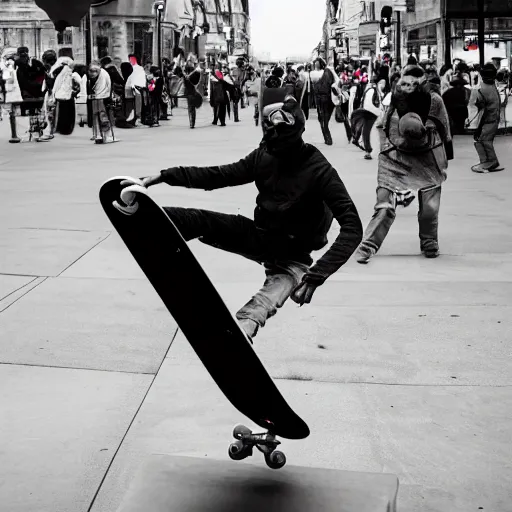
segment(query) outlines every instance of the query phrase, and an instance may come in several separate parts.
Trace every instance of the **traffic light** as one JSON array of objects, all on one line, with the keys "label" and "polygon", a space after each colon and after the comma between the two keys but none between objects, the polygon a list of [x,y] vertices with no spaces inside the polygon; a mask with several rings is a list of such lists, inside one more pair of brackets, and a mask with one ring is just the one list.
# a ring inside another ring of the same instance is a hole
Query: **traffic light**
[{"label": "traffic light", "polygon": [[388,6],[384,6],[381,11],[381,17],[380,26],[381,34],[384,35],[388,33],[392,25],[392,20],[393,14],[392,7]]}]

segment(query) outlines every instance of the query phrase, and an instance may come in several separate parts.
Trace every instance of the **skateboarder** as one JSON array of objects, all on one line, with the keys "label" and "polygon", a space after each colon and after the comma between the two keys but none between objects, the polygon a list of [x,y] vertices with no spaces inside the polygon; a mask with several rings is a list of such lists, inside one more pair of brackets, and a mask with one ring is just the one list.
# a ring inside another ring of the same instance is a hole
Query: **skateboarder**
[{"label": "skateboarder", "polygon": [[[226,165],[206,167],[174,167],[161,171],[159,175],[141,178],[145,187],[163,183],[171,185],[210,190],[255,182],[258,189],[254,221],[242,216],[189,208],[165,207],[165,211],[187,241],[197,238],[204,243],[245,257],[265,265],[266,278],[263,286],[235,316],[251,340],[290,296],[299,305],[310,303],[315,289],[347,262],[362,240],[362,225],[355,206],[338,174],[317,148],[303,141],[302,136],[305,129],[305,120],[300,106],[293,96],[287,95],[284,102],[265,106],[262,112],[264,136],[260,146],[240,161]],[[312,266],[311,252],[322,249],[328,242],[327,235],[334,216],[340,225],[340,232],[328,251]]]}]

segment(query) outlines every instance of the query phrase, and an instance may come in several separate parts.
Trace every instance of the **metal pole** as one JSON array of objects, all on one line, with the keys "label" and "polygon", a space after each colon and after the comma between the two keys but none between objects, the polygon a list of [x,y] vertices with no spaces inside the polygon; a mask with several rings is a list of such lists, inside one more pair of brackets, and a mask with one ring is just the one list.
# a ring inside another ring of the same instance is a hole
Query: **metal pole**
[{"label": "metal pole", "polygon": [[86,15],[85,20],[85,42],[86,46],[85,50],[86,54],[86,65],[90,65],[92,61],[92,32],[91,9],[89,9]]},{"label": "metal pole", "polygon": [[400,11],[396,11],[397,18],[396,29],[396,63],[401,66],[401,13]]},{"label": "metal pole", "polygon": [[325,53],[325,57],[326,63],[328,63],[329,57],[329,38],[330,16],[330,0],[326,0],[326,13],[325,22],[324,37]]},{"label": "metal pole", "polygon": [[162,18],[162,11],[159,9],[157,9],[157,31],[158,57],[157,55],[158,61],[158,65],[161,71],[163,72],[162,54],[162,28],[161,24]]},{"label": "metal pole", "polygon": [[478,0],[478,22],[477,20],[478,26],[478,40],[479,56],[480,66],[483,66],[485,63],[485,28],[484,5],[484,0]]}]

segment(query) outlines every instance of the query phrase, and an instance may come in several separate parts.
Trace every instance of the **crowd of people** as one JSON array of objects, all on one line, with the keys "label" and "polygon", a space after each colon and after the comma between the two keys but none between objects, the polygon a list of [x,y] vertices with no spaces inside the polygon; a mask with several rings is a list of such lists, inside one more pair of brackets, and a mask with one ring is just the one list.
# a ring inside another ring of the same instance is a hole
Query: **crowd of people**
[{"label": "crowd of people", "polygon": [[52,50],[45,51],[41,60],[30,58],[27,47],[3,49],[0,59],[0,117],[13,105],[20,105],[20,115],[31,115],[31,130],[38,132],[37,142],[46,142],[54,139],[55,134],[68,135],[72,133],[76,125],[92,127],[92,140],[96,143],[116,142],[115,128],[128,129],[143,125],[151,127],[158,127],[161,121],[169,121],[173,110],[181,99],[186,101],[190,128],[195,129],[197,109],[201,107],[205,98],[209,98],[213,113],[213,124],[223,126],[233,113],[234,122],[239,122],[239,108],[245,108],[243,86],[250,75],[243,59],[234,66],[229,66],[226,60],[219,59],[216,64],[207,69],[205,60],[200,61],[192,52],[186,58],[183,49],[179,48],[173,61],[164,58],[160,67],[148,62],[142,67],[135,55],[129,55],[126,62],[106,56],[86,66],[75,62],[70,49],[62,49],[57,53]]}]

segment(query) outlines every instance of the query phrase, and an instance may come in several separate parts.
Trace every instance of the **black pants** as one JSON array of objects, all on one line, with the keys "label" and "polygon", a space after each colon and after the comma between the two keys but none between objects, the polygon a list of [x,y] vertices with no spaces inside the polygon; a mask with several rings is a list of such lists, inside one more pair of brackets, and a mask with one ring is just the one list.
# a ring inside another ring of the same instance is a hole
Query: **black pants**
[{"label": "black pants", "polygon": [[239,100],[235,101],[233,101],[233,108],[234,122],[239,122]]},{"label": "black pants", "polygon": [[[376,115],[363,109],[354,110],[352,117],[352,132],[355,144],[368,153],[372,153],[373,149],[371,145],[371,131],[377,119]],[[361,148],[360,140],[362,136],[363,144]]]},{"label": "black pants", "polygon": [[352,131],[349,118],[348,119],[349,103],[345,102],[339,104],[336,108],[339,115],[339,119],[344,125],[347,137],[348,142],[350,142],[352,138]]},{"label": "black pants", "polygon": [[329,128],[329,122],[331,118],[332,114],[334,110],[334,105],[330,97],[317,96],[315,99],[317,107],[318,118],[324,138],[326,144],[332,144],[332,139],[331,134]]},{"label": "black pants", "polygon": [[[310,255],[300,251],[291,245],[294,241],[280,237],[279,243],[265,236],[256,227],[253,221],[243,216],[226,214],[205,210],[174,207],[163,207],[166,213],[187,241],[198,238],[205,244],[240,255],[265,265],[265,280],[262,287],[236,314],[237,319],[252,321],[250,331],[245,330],[250,336],[254,336],[286,301],[299,283],[312,261]],[[278,245],[282,250],[275,250]]]},{"label": "black pants", "polygon": [[214,116],[213,120],[213,124],[217,124],[218,120],[219,122],[220,120],[221,126],[225,126],[226,118],[226,112],[227,112],[225,103],[221,103],[214,106],[213,109]]},{"label": "black pants", "polygon": [[187,97],[187,104],[190,128],[195,128],[196,116],[196,108],[194,105],[194,97],[188,96]]}]

